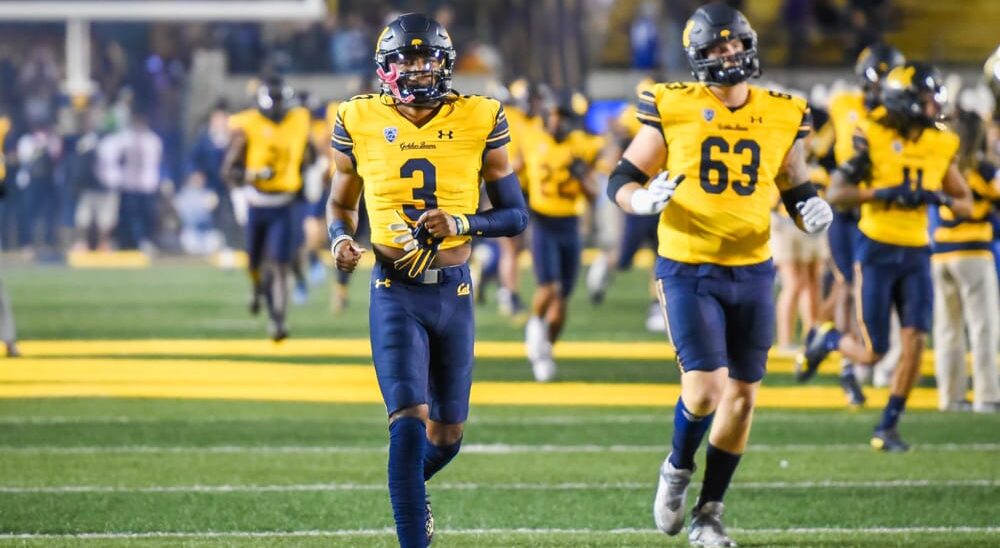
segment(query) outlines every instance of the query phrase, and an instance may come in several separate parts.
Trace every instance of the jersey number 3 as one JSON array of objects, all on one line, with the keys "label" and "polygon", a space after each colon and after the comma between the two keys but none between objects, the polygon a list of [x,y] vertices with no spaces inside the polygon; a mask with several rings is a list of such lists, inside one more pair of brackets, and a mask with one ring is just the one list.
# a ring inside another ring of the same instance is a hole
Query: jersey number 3
[{"label": "jersey number 3", "polygon": [[[722,153],[733,153],[742,157],[744,152],[750,151],[750,162],[742,166],[742,173],[747,177],[746,181],[732,180],[732,188],[739,196],[749,196],[755,191],[760,163],[760,148],[758,142],[747,139],[738,140],[730,149],[730,143],[721,137],[713,136],[705,139],[701,147],[701,161],[699,174],[702,188],[710,194],[721,194],[730,184],[729,169],[723,161],[713,159],[713,152],[717,150]],[[716,182],[712,183],[711,172],[717,173]]]},{"label": "jersey number 3", "polygon": [[407,161],[400,167],[400,178],[413,178],[418,171],[422,174],[423,184],[413,189],[412,194],[414,202],[423,202],[423,207],[418,208],[416,204],[407,204],[403,206],[404,213],[415,222],[425,210],[437,208],[436,189],[436,168],[426,158],[415,158]]}]

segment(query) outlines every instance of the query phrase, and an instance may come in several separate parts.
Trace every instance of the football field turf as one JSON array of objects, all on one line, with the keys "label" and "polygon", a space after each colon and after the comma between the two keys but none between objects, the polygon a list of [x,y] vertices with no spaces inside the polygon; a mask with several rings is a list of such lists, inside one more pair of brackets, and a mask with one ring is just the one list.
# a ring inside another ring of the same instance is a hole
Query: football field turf
[{"label": "football field turf", "polygon": [[[353,280],[350,313],[334,317],[326,311],[327,290],[319,287],[307,305],[291,309],[292,339],[278,346],[263,340],[264,320],[245,315],[246,283],[241,275],[195,264],[154,264],[153,269],[113,271],[12,267],[3,276],[13,300],[25,358],[0,362],[0,546],[395,546],[385,478],[387,431],[368,355],[365,279]],[[599,309],[588,304],[581,290],[575,295],[560,361],[560,383],[534,385],[520,345],[521,333],[489,305],[478,308],[478,358],[472,410],[462,454],[429,484],[438,525],[437,546],[683,546],[685,537],[669,538],[653,530],[650,507],[659,464],[668,448],[678,378],[669,346],[643,329],[647,301],[643,272],[623,275]],[[1000,544],[1000,416],[929,412],[936,400],[928,378],[923,379],[900,429],[915,450],[905,455],[876,454],[866,444],[886,392],[869,390],[872,404],[862,412],[845,410],[832,363],[806,388],[794,384],[788,356],[773,356],[748,450],[727,499],[726,523],[740,546],[971,546]]]}]

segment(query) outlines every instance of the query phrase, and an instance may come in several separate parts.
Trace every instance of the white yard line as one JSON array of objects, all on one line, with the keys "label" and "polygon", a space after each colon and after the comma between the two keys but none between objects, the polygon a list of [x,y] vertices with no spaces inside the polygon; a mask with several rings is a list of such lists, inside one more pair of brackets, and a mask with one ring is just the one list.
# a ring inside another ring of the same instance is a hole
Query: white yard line
[{"label": "white yard line", "polygon": [[[331,492],[384,491],[388,489],[383,484],[331,483],[313,484],[259,485],[188,485],[166,486],[111,486],[89,485],[37,486],[0,486],[0,493],[15,494],[110,493],[248,493],[271,492]],[[911,488],[958,487],[1000,487],[1000,480],[988,479],[968,479],[964,480],[892,480],[846,481],[758,482],[734,483],[731,489],[774,490],[799,489]],[[501,490],[506,491],[593,491],[652,489],[650,482],[591,483],[581,482],[561,483],[443,483],[432,486],[435,491]]]},{"label": "white yard line", "polygon": [[[125,445],[121,446],[23,446],[1,445],[0,454],[54,454],[190,454],[354,454],[387,453],[387,446],[364,445],[326,446],[252,446],[236,445],[180,446]],[[668,452],[669,445],[600,445],[594,444],[572,445],[540,444],[467,444],[462,447],[463,454],[505,455],[509,454],[628,453]],[[830,452],[870,452],[871,448],[866,444],[767,444],[749,445],[747,453],[791,453],[823,451]],[[1000,451],[999,443],[929,443],[914,445],[916,452],[950,452],[965,451],[996,452]]]},{"label": "white yard line", "polygon": [[[159,538],[190,539],[259,538],[263,539],[284,538],[362,537],[395,536],[395,529],[383,528],[379,529],[277,531],[230,531],[174,532],[164,531],[51,534],[45,533],[10,533],[0,534],[0,540],[65,539],[155,539]],[[728,528],[728,532],[736,534],[788,535],[817,534],[900,534],[929,533],[1000,533],[1000,527],[955,526],[951,527],[913,527],[833,528],[748,529]],[[623,534],[646,534],[659,537],[663,534],[654,529],[623,528],[619,529],[592,529],[586,528],[572,529],[540,528],[536,529],[520,528],[446,529],[442,528],[437,531],[443,536],[458,535],[490,536],[497,535],[565,535],[594,534],[616,535]]]}]

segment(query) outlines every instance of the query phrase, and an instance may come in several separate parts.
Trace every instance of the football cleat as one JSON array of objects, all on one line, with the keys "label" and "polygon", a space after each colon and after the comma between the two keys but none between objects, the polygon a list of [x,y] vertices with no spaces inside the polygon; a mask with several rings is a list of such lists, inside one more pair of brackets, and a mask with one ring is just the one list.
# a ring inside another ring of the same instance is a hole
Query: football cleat
[{"label": "football cleat", "polygon": [[856,377],[852,374],[848,375],[841,375],[839,379],[840,385],[844,391],[848,401],[848,405],[854,407],[860,407],[864,405],[866,401],[866,398]]},{"label": "football cleat", "polygon": [[531,362],[533,375],[537,382],[548,382],[554,379],[557,369],[555,362],[550,358],[540,358]]},{"label": "football cleat", "polygon": [[435,524],[429,495],[425,495],[425,525],[426,543],[429,547],[433,540],[435,529]]},{"label": "football cleat", "polygon": [[586,285],[591,303],[595,305],[601,304],[611,281],[611,271],[607,254],[602,252],[594,260],[588,269],[586,277]]},{"label": "football cleat", "polygon": [[271,319],[268,323],[268,333],[270,338],[275,342],[281,342],[289,336],[289,332],[284,322],[279,322]]},{"label": "football cleat", "polygon": [[870,443],[873,448],[879,451],[888,452],[907,452],[911,447],[901,439],[896,428],[875,430]]},{"label": "football cleat", "polygon": [[826,322],[817,329],[810,329],[806,337],[804,352],[797,356],[794,369],[796,382],[803,383],[811,379],[830,352],[827,348],[827,342],[828,334],[834,330],[834,323]]},{"label": "football cleat", "polygon": [[723,502],[706,502],[692,511],[692,521],[689,534],[689,543],[694,546],[711,547],[736,547],[737,545],[726,533],[722,522]]},{"label": "football cleat", "polygon": [[685,510],[687,491],[694,470],[677,469],[670,462],[670,455],[661,463],[657,489],[654,499],[653,510],[654,522],[660,531],[672,536],[680,532],[684,525]]},{"label": "football cleat", "polygon": [[657,333],[666,333],[667,331],[666,319],[658,302],[652,302],[649,307],[645,324],[647,331]]}]

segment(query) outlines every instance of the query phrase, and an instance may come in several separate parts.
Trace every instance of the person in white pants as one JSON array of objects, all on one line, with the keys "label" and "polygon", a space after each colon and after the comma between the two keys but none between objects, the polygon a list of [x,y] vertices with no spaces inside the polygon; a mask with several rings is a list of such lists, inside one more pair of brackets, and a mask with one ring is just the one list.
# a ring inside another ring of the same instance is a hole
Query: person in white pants
[{"label": "person in white pants", "polygon": [[972,218],[957,220],[944,207],[938,212],[939,222],[933,233],[932,274],[935,288],[934,307],[934,337],[935,369],[940,410],[967,410],[969,406],[965,396],[968,384],[968,374],[965,361],[967,332],[972,356],[973,386],[973,410],[980,412],[995,412],[1000,410],[1000,376],[998,372],[997,352],[1000,345],[1000,292],[996,268],[990,248],[994,233],[989,218],[992,208],[991,200],[1000,199],[1000,180],[992,166],[982,161],[977,168],[966,170],[966,178],[974,193],[974,209]]}]

